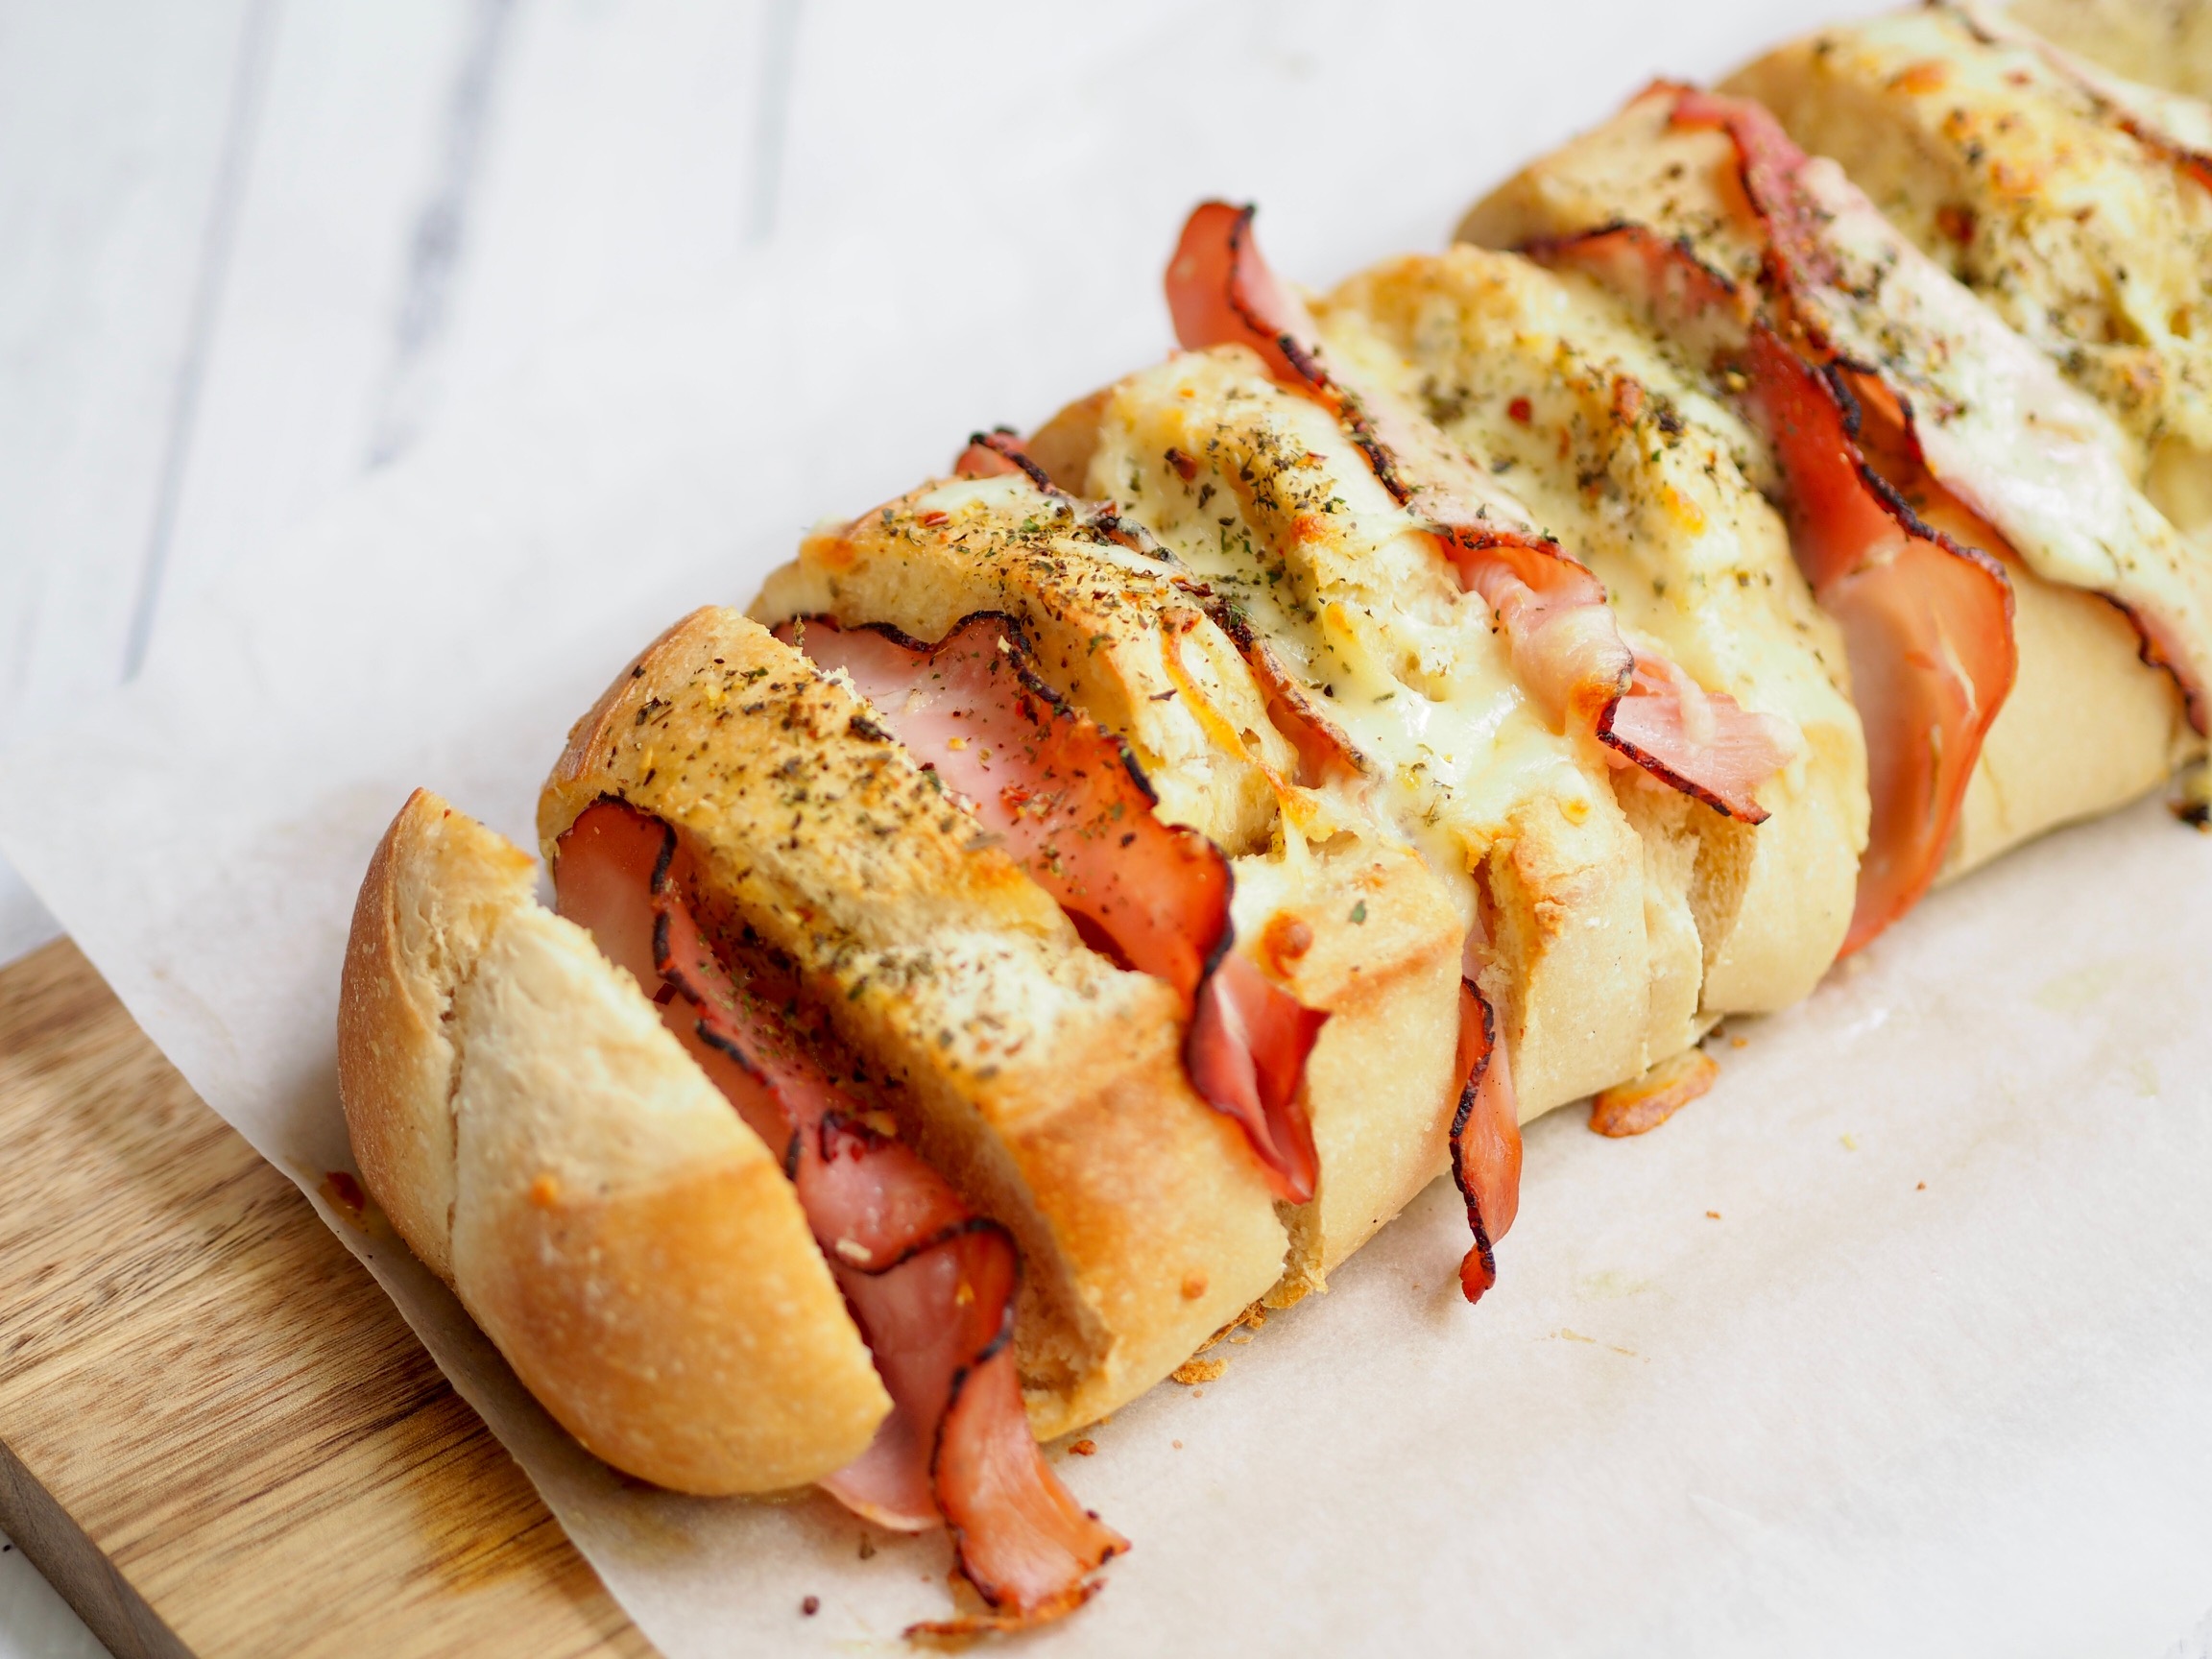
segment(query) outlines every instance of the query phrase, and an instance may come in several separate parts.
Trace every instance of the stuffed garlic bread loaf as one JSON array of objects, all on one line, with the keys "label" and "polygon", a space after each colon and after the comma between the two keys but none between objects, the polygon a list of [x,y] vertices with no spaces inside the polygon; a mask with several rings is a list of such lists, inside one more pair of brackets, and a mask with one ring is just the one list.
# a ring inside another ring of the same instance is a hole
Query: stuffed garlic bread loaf
[{"label": "stuffed garlic bread loaf", "polygon": [[701,611],[656,642],[578,727],[542,797],[539,829],[548,851],[595,802],[616,799],[668,825],[696,862],[703,913],[777,955],[842,1040],[892,1087],[900,1130],[977,1209],[1012,1230],[1023,1266],[1016,1348],[1033,1423],[1047,1437],[1090,1421],[1154,1383],[1281,1277],[1286,1242],[1267,1179],[1234,1122],[1197,1098],[1184,1070],[1185,1012],[1173,988],[1089,948],[1059,905],[878,722],[846,675],[831,676],[734,611]]},{"label": "stuffed garlic bread loaf", "polygon": [[1873,821],[1850,945],[1863,944],[1939,874],[1956,875],[2055,825],[2107,810],[2158,785],[2178,758],[2201,750],[2200,685],[2211,656],[2206,562],[2127,479],[2105,415],[1975,299],[1891,230],[1831,163],[1805,158],[1757,105],[1660,85],[1635,100],[1619,117],[1526,170],[1467,215],[1460,238],[1489,247],[1526,247],[1547,265],[1583,271],[1630,302],[1681,364],[1742,411],[1764,454],[1746,456],[1746,475],[1771,479],[1801,567],[1844,629],[1873,771]]},{"label": "stuffed garlic bread loaf", "polygon": [[1313,306],[1327,349],[1430,418],[1599,576],[1628,637],[1653,641],[1698,685],[1791,723],[1803,750],[1758,793],[1769,815],[1756,827],[1720,816],[1640,771],[1616,774],[1616,793],[1647,842],[1689,842],[1690,905],[1703,952],[1699,1005],[1706,1015],[1775,1010],[1804,997],[1834,959],[1849,923],[1867,814],[1864,745],[1848,695],[1843,641],[1791,561],[1785,525],[1739,468],[1749,447],[1740,421],[1670,363],[1602,289],[1515,257],[1461,246],[1441,256],[1407,256],[1352,278]]},{"label": "stuffed garlic bread loaf", "polygon": [[[806,650],[838,651],[820,626],[887,626],[917,640],[942,640],[976,613],[1000,613],[1017,623],[1046,686],[1125,742],[1153,797],[1153,816],[1202,832],[1227,854],[1234,881],[1232,950],[1326,1022],[1305,1061],[1300,1106],[1310,1126],[1317,1166],[1310,1195],[1284,1195],[1291,1244],[1274,1302],[1324,1285],[1327,1273],[1443,1170],[1459,1081],[1454,1073],[1464,929],[1446,891],[1395,831],[1297,784],[1298,752],[1271,721],[1266,694],[1185,572],[1166,563],[1135,524],[1085,506],[1009,465],[997,475],[942,480],[805,542],[797,562],[771,576],[753,612]],[[969,750],[970,734],[950,724],[917,757],[950,772]]]},{"label": "stuffed garlic bread loaf", "polygon": [[1724,87],[1766,104],[1803,149],[1837,160],[1897,229],[2051,357],[2069,379],[2111,414],[2131,477],[2171,520],[2193,536],[2212,530],[2212,110],[2131,86],[2075,62],[1992,10],[1942,4],[1826,30],[1769,54],[1734,75]]}]

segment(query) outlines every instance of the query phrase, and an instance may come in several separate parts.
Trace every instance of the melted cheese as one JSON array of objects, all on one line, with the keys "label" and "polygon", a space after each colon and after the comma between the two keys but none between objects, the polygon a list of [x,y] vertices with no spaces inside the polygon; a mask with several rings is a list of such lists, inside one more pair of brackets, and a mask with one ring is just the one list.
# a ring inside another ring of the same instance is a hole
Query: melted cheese
[{"label": "melted cheese", "polygon": [[[1374,804],[1428,851],[1436,869],[1460,874],[1478,865],[1528,801],[1553,797],[1571,819],[1595,811],[1602,788],[1574,740],[1550,727],[1521,686],[1480,597],[1463,592],[1429,536],[1416,529],[1324,409],[1271,383],[1250,353],[1231,349],[1183,356],[1119,384],[1108,403],[1091,482],[1143,523],[1223,599],[1237,607],[1371,767]],[[1472,920],[1472,888],[1460,881],[1462,909]]]},{"label": "melted cheese", "polygon": [[1745,474],[1771,476],[1772,458],[1748,427],[1662,355],[1618,302],[1579,278],[1552,274],[1522,258],[1461,246],[1442,255],[1398,258],[1348,281],[1316,309],[1331,356],[1425,412],[1599,576],[1629,637],[1657,646],[1705,687],[1791,722],[1806,741],[1783,779],[1765,793],[1773,816],[1749,837],[1703,812],[1689,813],[1682,838],[1717,842],[1698,854],[1709,871],[1731,865],[1741,881],[1691,884],[1698,929],[1708,945],[1707,1009],[1762,1008],[1808,989],[1829,963],[1849,916],[1867,816],[1863,736],[1847,694],[1843,641],[1796,569],[1783,522]]}]

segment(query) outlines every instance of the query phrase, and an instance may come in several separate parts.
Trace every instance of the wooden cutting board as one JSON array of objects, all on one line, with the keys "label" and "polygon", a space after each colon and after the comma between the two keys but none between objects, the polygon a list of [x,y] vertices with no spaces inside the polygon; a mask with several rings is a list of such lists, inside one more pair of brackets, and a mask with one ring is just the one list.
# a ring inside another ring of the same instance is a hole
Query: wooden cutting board
[{"label": "wooden cutting board", "polygon": [[70,942],[60,940],[0,973],[0,1523],[119,1659],[271,1655],[525,1655],[532,1659],[652,1652],[559,1528],[520,1470],[446,1382],[383,1294],[288,1182],[195,1097]]}]

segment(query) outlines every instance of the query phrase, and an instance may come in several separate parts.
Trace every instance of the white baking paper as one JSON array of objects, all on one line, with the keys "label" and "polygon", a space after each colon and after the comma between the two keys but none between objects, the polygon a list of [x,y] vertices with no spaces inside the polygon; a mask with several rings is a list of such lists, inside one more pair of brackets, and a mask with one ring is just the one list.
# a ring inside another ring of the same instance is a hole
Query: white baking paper
[{"label": "white baking paper", "polygon": [[[1258,196],[1277,265],[1316,284],[1399,247],[1434,245],[1475,193],[1662,70],[1705,76],[1821,14],[1806,3],[1671,8],[1580,1],[1545,7],[1066,12],[809,12],[802,70],[842,89],[790,138],[783,236],[712,299],[579,340],[268,558],[196,597],[140,684],[0,761],[0,843],[200,1094],[306,1190],[529,1473],[613,1593],[670,1659],[784,1650],[888,1651],[908,1621],[948,1613],[943,1539],[876,1539],[825,1500],[771,1505],[681,1500],[612,1475],[550,1425],[448,1296],[403,1251],[349,1228],[315,1193],[323,1171],[347,1166],[331,1040],[341,945],[365,857],[410,786],[427,783],[527,844],[536,788],[570,720],[648,636],[693,603],[742,602],[817,516],[849,515],[943,467],[973,425],[1026,421],[1166,347],[1156,278],[1182,211],[1202,193]],[[1028,1644],[1038,1653],[2163,1654],[2212,1602],[2212,847],[2152,805],[2047,840],[1928,903],[1796,1010],[1720,1041],[1721,1086],[1655,1135],[1601,1141],[1570,1110],[1530,1129],[1522,1213],[1479,1310],[1455,1292],[1464,1224],[1449,1190],[1432,1190],[1316,1298],[1270,1321],[1203,1390],[1165,1385],[1094,1432],[1094,1457],[1056,1455],[1071,1485],[1136,1542],[1092,1607]]]}]

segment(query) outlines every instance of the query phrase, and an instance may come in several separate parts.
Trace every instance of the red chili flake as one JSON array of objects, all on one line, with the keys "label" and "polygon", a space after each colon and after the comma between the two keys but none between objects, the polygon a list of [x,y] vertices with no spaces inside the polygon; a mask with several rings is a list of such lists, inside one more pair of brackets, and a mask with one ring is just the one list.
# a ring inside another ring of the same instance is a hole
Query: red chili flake
[{"label": "red chili flake", "polygon": [[1514,397],[1508,404],[1507,413],[1510,419],[1519,424],[1527,425],[1532,418],[1532,404],[1527,397]]},{"label": "red chili flake", "polygon": [[1171,446],[1166,451],[1166,460],[1184,481],[1189,482],[1194,477],[1197,467],[1195,459],[1175,447]]},{"label": "red chili flake", "polygon": [[1975,213],[1970,207],[1956,204],[1944,204],[1937,208],[1936,217],[1938,229],[1948,240],[1962,247],[1970,245],[1974,240],[1977,222]]},{"label": "red chili flake", "polygon": [[931,510],[919,515],[918,521],[922,526],[934,528],[948,522],[950,515],[940,510]]}]

